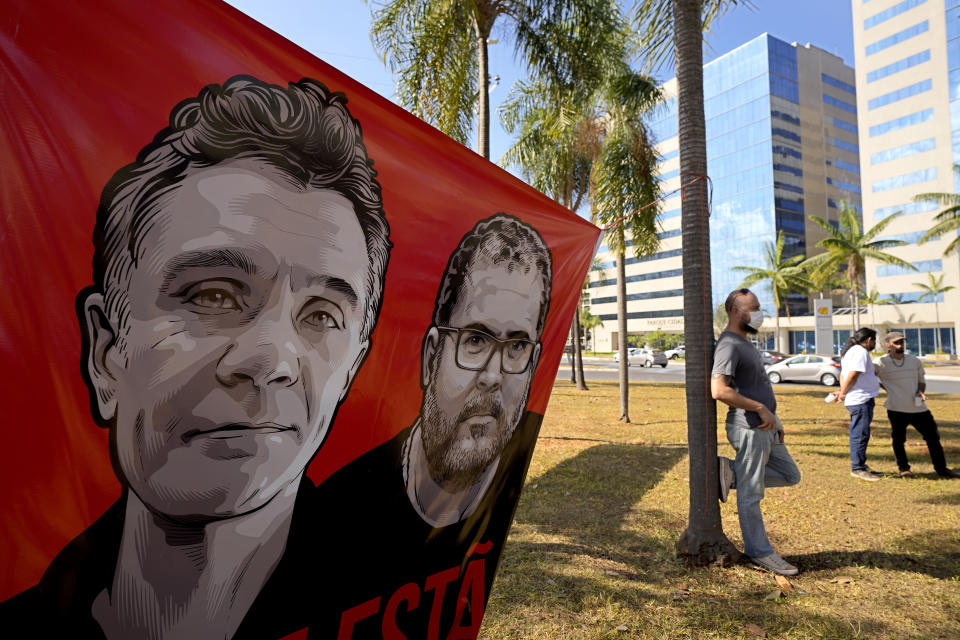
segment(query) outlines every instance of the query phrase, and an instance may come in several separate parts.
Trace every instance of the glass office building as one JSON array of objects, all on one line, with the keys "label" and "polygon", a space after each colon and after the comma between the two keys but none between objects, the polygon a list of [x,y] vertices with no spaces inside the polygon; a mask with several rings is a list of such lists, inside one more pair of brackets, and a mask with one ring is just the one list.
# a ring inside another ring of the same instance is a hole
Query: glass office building
[{"label": "glass office building", "polygon": [[[745,277],[736,267],[764,265],[767,243],[774,243],[779,232],[785,236],[784,257],[810,253],[824,234],[816,225],[808,224],[807,216],[812,214],[836,221],[841,200],[860,208],[859,158],[854,73],[841,59],[815,47],[787,43],[766,33],[703,66],[708,165],[713,197],[710,230],[713,303],[717,306]],[[627,259],[628,333],[683,330],[679,192],[662,202],[661,252],[649,259]],[[676,79],[664,84],[667,99],[648,119],[661,155],[660,172],[664,194],[680,187],[677,129]],[[601,317],[606,327],[597,331],[597,348],[616,347],[616,297],[612,255],[600,255],[608,270],[603,279],[594,276],[590,289],[591,312]],[[797,292],[788,301],[791,314],[805,314],[810,310],[806,296]],[[754,287],[768,316],[774,313],[771,290],[762,286]]]}]

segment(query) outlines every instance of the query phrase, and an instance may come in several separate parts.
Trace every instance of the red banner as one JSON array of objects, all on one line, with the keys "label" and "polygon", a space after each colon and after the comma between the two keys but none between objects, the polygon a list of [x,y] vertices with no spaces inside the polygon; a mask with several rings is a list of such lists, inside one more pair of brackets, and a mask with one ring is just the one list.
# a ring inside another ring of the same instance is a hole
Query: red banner
[{"label": "red banner", "polygon": [[599,230],[381,97],[222,2],[190,0],[55,2],[48,0],[9,0],[0,9],[0,159],[3,165],[0,327],[7,460],[0,468],[0,628],[14,637],[184,637],[283,637],[309,627],[315,637],[470,638],[476,633]]}]

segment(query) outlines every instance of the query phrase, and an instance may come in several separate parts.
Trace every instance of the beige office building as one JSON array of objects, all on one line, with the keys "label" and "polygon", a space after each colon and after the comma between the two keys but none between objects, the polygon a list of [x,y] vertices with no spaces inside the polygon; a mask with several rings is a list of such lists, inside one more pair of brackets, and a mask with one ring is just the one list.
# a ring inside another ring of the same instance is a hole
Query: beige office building
[{"label": "beige office building", "polygon": [[[956,337],[960,324],[960,260],[956,253],[948,257],[942,253],[953,237],[920,245],[917,241],[931,226],[940,208],[935,202],[913,202],[915,194],[931,192],[958,193],[958,179],[951,166],[960,160],[960,0],[852,0],[863,194],[863,220],[868,228],[899,210],[904,213],[890,223],[881,237],[905,240],[907,245],[887,250],[918,267],[918,272],[872,262],[867,265],[867,287],[900,301],[896,304],[875,307],[877,329],[896,328],[906,330],[908,347],[913,353],[932,354],[935,344],[934,328],[939,328],[942,350],[956,354]],[[941,295],[939,303],[918,300],[924,291],[913,283],[929,281],[930,275],[943,278],[943,285],[956,288]]]},{"label": "beige office building", "polygon": [[[785,235],[785,256],[816,253],[824,232],[807,218],[810,214],[837,221],[841,200],[859,208],[861,188],[854,70],[836,56],[810,45],[789,44],[765,33],[704,66],[704,85],[708,164],[713,190],[710,233],[713,303],[718,306],[745,276],[733,267],[764,265],[765,244],[774,242],[779,231]],[[628,253],[626,272],[628,331],[642,344],[642,335],[655,331],[683,332],[680,193],[674,193],[662,203],[660,253],[640,260]],[[617,349],[616,258],[602,249],[599,256],[604,272],[592,274],[587,303],[604,324],[594,332],[594,347],[602,352]],[[668,99],[649,122],[662,158],[659,168],[665,195],[680,188],[675,79],[663,85]],[[792,319],[781,318],[780,344],[785,352],[812,351],[814,340],[812,306],[805,295],[797,293],[788,299]],[[769,318],[764,326],[765,345],[774,349],[774,310],[770,290],[754,286]],[[839,320],[834,342],[842,343],[847,338],[850,317]]]}]

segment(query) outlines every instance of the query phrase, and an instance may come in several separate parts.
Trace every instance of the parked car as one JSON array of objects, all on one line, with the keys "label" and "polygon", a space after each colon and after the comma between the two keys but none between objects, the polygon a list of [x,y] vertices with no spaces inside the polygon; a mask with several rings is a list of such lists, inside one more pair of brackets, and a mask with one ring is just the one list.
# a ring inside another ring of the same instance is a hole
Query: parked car
[{"label": "parked car", "polygon": [[761,350],[761,357],[763,365],[766,366],[779,363],[789,357],[787,355],[777,351],[769,350]]},{"label": "parked car", "polygon": [[636,355],[629,358],[628,364],[634,366],[650,367],[657,365],[663,367],[667,367],[667,359],[663,351],[658,349],[643,348],[638,350]]},{"label": "parked car", "polygon": [[826,386],[833,386],[838,383],[840,376],[840,356],[831,356],[802,355],[788,358],[778,363],[770,365],[766,369],[769,380],[773,383],[778,383],[785,381],[819,382]]},{"label": "parked car", "polygon": [[664,352],[667,359],[672,360],[685,356],[685,345],[679,345],[673,349],[669,349]]}]

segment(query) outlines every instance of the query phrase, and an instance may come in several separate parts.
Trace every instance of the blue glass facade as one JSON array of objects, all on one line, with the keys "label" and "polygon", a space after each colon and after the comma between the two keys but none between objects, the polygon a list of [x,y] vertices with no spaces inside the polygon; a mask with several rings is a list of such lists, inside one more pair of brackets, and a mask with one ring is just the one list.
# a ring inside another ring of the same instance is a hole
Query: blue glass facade
[{"label": "blue glass facade", "polygon": [[[784,232],[786,257],[806,252],[806,211],[804,199],[797,51],[794,46],[765,34],[704,66],[704,90],[708,167],[713,187],[713,206],[710,220],[713,303],[720,304],[728,292],[742,283],[743,273],[733,269],[738,266],[763,265],[766,242],[774,241],[778,232]],[[830,139],[837,148],[857,154],[855,112],[855,86],[825,73],[819,79],[824,83],[823,102],[850,113],[849,119],[831,119],[849,140]],[[676,100],[671,98],[650,115],[648,123],[657,141],[661,143],[677,136]],[[854,194],[851,199],[858,200],[859,186],[855,181],[860,169],[855,160],[836,158],[826,162],[850,174],[830,184]],[[773,313],[772,292],[760,285],[757,292],[768,315]],[[806,313],[806,297],[796,293],[790,300],[792,312]],[[679,209],[671,203],[664,218],[679,215]]]}]

